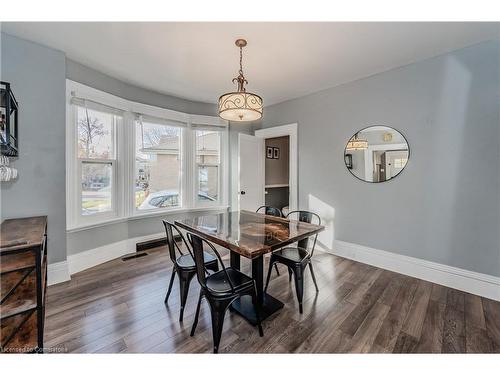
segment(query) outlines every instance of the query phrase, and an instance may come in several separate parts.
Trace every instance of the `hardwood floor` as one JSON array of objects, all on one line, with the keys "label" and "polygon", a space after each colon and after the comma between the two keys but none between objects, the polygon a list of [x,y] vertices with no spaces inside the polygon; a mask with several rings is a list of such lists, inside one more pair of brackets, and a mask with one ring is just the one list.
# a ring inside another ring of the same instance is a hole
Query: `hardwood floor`
[{"label": "hardwood floor", "polygon": [[[259,337],[257,330],[235,314],[227,313],[219,352],[232,353],[388,353],[500,353],[500,303],[463,292],[323,253],[319,252],[312,258],[320,291],[317,295],[310,275],[306,272],[304,290],[304,314],[299,314],[293,283],[288,283],[288,274],[282,265],[279,278],[274,271],[268,292],[285,303],[285,307],[263,323],[264,337]],[[176,278],[168,306],[163,303],[171,271],[171,263],[164,247],[146,251],[149,255],[126,261],[117,259],[72,276],[72,281],[48,287],[45,333],[45,347],[68,352],[86,353],[90,352],[109,353],[127,352],[140,353],[157,353],[180,352],[205,353],[212,351],[212,337],[208,305],[203,302],[196,336],[189,336],[199,289],[196,279],[192,282],[183,324],[178,322],[179,309],[178,282]],[[242,260],[242,268],[248,272],[250,264]]]}]

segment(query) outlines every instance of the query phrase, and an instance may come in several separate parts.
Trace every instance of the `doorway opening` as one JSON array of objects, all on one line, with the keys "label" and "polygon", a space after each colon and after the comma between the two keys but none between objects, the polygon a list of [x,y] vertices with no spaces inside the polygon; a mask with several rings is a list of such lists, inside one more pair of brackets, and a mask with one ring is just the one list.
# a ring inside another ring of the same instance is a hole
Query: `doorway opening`
[{"label": "doorway opening", "polygon": [[[298,209],[298,155],[297,124],[290,124],[256,130],[254,136],[246,134],[238,133],[238,161],[236,165],[237,169],[234,174],[233,186],[236,193],[232,197],[232,206],[239,210],[255,211],[258,207],[269,204],[281,209],[288,207],[290,212]],[[279,173],[266,168],[266,160],[276,162],[285,160],[288,158],[287,166],[279,167]],[[266,148],[266,140],[276,139],[284,137],[288,140],[288,148],[278,145],[274,145],[274,141],[268,141],[270,149]],[[286,193],[280,192],[275,194],[275,189],[288,190],[288,203],[286,199]],[[288,171],[288,183],[283,178]],[[275,195],[279,196],[281,200],[273,201]],[[268,178],[266,183],[266,171]],[[279,179],[274,179],[279,175]]]},{"label": "doorway opening", "polygon": [[275,207],[280,209],[284,215],[288,214],[289,210],[290,188],[289,184],[290,168],[290,137],[289,135],[264,139],[266,156],[264,165],[265,171],[265,178],[264,183],[265,193],[265,205]]}]

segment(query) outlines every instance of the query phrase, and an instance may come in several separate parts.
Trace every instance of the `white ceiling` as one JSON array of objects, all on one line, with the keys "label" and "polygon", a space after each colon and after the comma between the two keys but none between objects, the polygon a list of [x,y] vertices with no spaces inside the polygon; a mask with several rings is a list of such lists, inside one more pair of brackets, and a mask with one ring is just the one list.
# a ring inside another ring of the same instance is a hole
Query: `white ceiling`
[{"label": "white ceiling", "polygon": [[2,31],[64,51],[68,58],[129,83],[163,93],[198,101],[215,103],[219,95],[235,88],[230,80],[238,74],[238,49],[234,44],[235,38],[244,37],[249,41],[244,51],[244,73],[249,82],[248,89],[262,96],[266,105],[274,104],[444,53],[499,36],[499,23],[240,23],[2,23]]}]

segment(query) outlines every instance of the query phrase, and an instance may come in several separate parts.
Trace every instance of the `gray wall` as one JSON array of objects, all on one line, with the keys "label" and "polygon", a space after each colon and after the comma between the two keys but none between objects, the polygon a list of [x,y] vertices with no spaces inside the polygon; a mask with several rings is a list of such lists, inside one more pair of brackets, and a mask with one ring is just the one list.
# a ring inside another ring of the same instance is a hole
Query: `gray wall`
[{"label": "gray wall", "polygon": [[[278,104],[265,109],[263,127],[297,122],[299,126],[299,204],[301,208],[315,207],[335,214],[327,218],[329,229],[337,239],[492,275],[500,276],[500,204],[500,163],[499,66],[500,42],[487,42],[297,99]],[[345,143],[357,130],[372,125],[386,125],[401,131],[407,137],[411,151],[410,161],[404,171],[394,180],[377,184],[365,183],[352,176],[345,167],[343,157]]]},{"label": "gray wall", "polygon": [[67,240],[67,247],[68,255],[73,255],[86,250],[89,250],[126,239],[160,233],[165,231],[161,219],[175,220],[200,215],[205,212],[195,212],[160,216],[138,219],[134,219],[124,222],[101,226],[96,228],[68,233]]},{"label": "gray wall", "polygon": [[1,33],[1,79],[12,84],[12,89],[19,103],[19,158],[12,159],[12,165],[19,170],[19,177],[15,182],[1,183],[1,219],[39,215],[48,215],[48,232],[49,244],[48,259],[50,263],[66,260],[65,182],[65,57],[62,52],[51,49]]}]

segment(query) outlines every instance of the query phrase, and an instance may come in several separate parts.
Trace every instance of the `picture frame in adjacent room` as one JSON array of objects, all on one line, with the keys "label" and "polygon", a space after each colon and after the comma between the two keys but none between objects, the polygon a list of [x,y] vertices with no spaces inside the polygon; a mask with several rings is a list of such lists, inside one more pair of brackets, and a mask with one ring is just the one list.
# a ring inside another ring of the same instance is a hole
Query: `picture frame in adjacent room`
[{"label": "picture frame in adjacent room", "polygon": [[276,147],[273,147],[273,159],[279,159],[280,157],[280,149]]},{"label": "picture frame in adjacent room", "polygon": [[266,158],[269,159],[273,159],[273,147],[268,147],[270,146],[266,147]]},{"label": "picture frame in adjacent room", "polygon": [[345,162],[346,166],[348,169],[352,169],[353,167],[352,158],[352,154],[345,154]]}]

